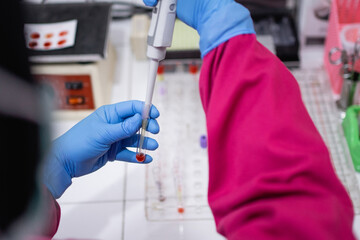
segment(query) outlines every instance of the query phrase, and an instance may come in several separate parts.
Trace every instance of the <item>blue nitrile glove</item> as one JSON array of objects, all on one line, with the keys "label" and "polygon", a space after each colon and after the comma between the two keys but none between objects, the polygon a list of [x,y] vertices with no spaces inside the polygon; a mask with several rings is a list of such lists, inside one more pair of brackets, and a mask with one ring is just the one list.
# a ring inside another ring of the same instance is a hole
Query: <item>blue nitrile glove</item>
[{"label": "blue nitrile glove", "polygon": [[[200,36],[200,50],[203,57],[213,49],[235,36],[243,34],[253,34],[255,33],[252,20],[249,11],[239,3],[235,2],[235,0],[177,0],[177,14],[178,18],[190,26],[197,30]],[[159,0],[143,0],[146,5],[151,6],[155,6]]]},{"label": "blue nitrile glove", "polygon": [[[127,149],[127,147],[137,147],[138,135],[135,133],[141,128],[142,120],[141,115],[143,107],[143,102],[137,101],[129,101],[116,104],[103,106],[77,124],[67,132],[54,141],[52,150],[44,166],[44,182],[54,197],[58,199],[72,183],[71,179],[74,177],[79,177],[93,172],[104,166],[108,161],[121,160],[121,161],[137,163],[136,157],[136,153]],[[160,115],[158,111],[153,105],[150,112],[150,120],[148,124],[148,131],[154,134],[159,133],[159,125],[155,119]],[[149,150],[154,150],[158,147],[158,143],[153,138],[146,138],[143,147]],[[151,156],[147,155],[144,163],[148,163],[152,161]]]}]

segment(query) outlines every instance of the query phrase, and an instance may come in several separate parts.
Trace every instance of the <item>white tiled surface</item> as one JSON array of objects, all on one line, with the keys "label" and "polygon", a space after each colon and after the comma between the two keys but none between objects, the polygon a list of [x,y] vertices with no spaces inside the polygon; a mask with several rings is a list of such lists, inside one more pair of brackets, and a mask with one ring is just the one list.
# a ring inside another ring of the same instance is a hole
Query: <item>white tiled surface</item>
[{"label": "white tiled surface", "polygon": [[124,239],[134,239],[139,240],[160,239],[183,240],[183,239],[210,240],[222,240],[224,238],[217,234],[215,230],[215,223],[212,221],[184,221],[152,222],[147,221],[144,214],[144,206],[145,202],[142,200],[140,201],[127,201],[125,207],[126,208],[124,221],[125,223]]},{"label": "white tiled surface", "polygon": [[[216,233],[214,221],[147,222],[145,218],[145,167],[134,164],[119,163],[109,163],[108,165],[93,174],[74,180],[73,184],[59,200],[62,211],[62,217],[56,239],[74,238],[79,239],[96,239],[109,240],[116,239],[131,240],[154,239],[158,240],[179,239],[210,239],[224,239]],[[132,99],[138,99],[142,100],[145,96],[147,62],[137,62],[133,59],[130,51],[128,38],[130,22],[111,24],[111,39],[117,49],[118,59],[113,90],[113,102],[117,102]],[[75,121],[62,121],[53,123],[53,137],[59,136],[74,125]],[[355,219],[354,230],[360,240],[360,215]],[[358,176],[360,183],[360,174]]]},{"label": "white tiled surface", "polygon": [[90,240],[94,239],[111,240],[115,240],[122,239],[123,229],[123,200],[118,202],[89,203],[73,204],[61,204],[62,215],[60,225],[57,233],[54,237],[54,239],[83,239]]},{"label": "white tiled surface", "polygon": [[127,164],[126,183],[126,197],[124,198],[128,201],[131,200],[140,200],[145,199],[145,178],[146,166],[144,165],[131,164]]},{"label": "white tiled surface", "polygon": [[71,203],[94,202],[119,201],[124,200],[124,191],[125,169],[125,163],[115,162],[108,164],[104,167],[97,171],[91,174],[78,178],[74,178],[72,184],[63,195],[59,200],[59,204],[66,203]]}]

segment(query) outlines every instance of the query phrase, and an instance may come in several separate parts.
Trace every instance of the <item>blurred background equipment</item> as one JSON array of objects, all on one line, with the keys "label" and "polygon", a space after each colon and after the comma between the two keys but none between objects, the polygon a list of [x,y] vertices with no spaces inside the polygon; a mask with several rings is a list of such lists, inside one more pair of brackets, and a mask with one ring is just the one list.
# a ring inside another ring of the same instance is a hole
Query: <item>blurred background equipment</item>
[{"label": "blurred background equipment", "polygon": [[[338,95],[341,94],[342,89],[346,84],[347,80],[355,81],[355,75],[360,72],[359,54],[360,26],[360,5],[359,1],[343,0],[345,1],[335,0],[332,3],[329,27],[329,29],[326,40],[324,58],[325,67],[328,73],[333,92]],[[341,61],[341,64],[332,64],[331,58],[338,57]],[[341,51],[336,51],[337,56],[334,53],[335,49],[339,49]],[[328,56],[333,55],[335,56]]]},{"label": "blurred background equipment", "polygon": [[[283,0],[270,1],[260,0],[253,1],[245,0],[235,0],[244,5],[250,10],[254,23],[255,29],[259,42],[266,46],[284,62],[286,66],[291,67],[289,68],[299,67],[300,63],[299,58],[299,42],[296,21],[296,5],[290,4],[290,2]],[[272,41],[269,44],[269,37]],[[270,45],[273,41],[273,46]]]},{"label": "blurred background equipment", "polygon": [[328,23],[330,12],[331,0],[302,0],[299,7],[299,15],[300,23],[299,21],[300,29],[301,43],[305,46],[320,45],[324,44],[327,33],[328,27]]},{"label": "blurred background equipment", "polygon": [[53,97],[56,118],[72,118],[81,119],[97,108],[105,104],[109,104],[111,99],[111,87],[113,79],[114,65],[116,60],[115,51],[108,39],[108,34],[111,17],[111,3],[55,3],[53,4],[28,4],[24,5],[26,11],[25,20],[25,34],[32,64],[32,73],[34,77]]}]

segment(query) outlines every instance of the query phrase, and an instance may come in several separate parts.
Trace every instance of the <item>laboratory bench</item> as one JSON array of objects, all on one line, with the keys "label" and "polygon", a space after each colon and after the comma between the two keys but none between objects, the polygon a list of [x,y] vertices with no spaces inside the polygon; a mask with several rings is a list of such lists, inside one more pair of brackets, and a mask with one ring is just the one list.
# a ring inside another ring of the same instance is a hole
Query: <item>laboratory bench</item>
[{"label": "laboratory bench", "polygon": [[[216,232],[215,224],[212,218],[163,221],[148,221],[145,215],[147,198],[146,194],[148,169],[146,165],[131,164],[115,161],[107,165],[98,171],[80,178],[73,179],[73,183],[58,201],[62,211],[59,229],[54,239],[96,239],[111,240],[120,239],[124,240],[173,239],[196,239],[219,240],[224,238]],[[130,44],[130,20],[113,22],[110,27],[110,40],[116,49],[117,57],[112,93],[112,103],[133,99],[144,100],[148,68],[148,61],[137,61],[131,53]],[[52,126],[54,139],[59,136],[76,124],[78,120],[54,120]],[[355,217],[354,230],[360,240],[360,214]],[[356,173],[356,178],[360,186],[360,174]],[[298,69],[295,75],[300,74]]]}]

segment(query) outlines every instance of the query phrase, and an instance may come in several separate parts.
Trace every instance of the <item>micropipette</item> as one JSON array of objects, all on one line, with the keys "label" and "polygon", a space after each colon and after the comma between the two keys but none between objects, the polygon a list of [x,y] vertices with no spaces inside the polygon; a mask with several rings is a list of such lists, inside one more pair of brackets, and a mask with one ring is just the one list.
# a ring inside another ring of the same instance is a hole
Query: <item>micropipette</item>
[{"label": "micropipette", "polygon": [[171,46],[175,22],[176,16],[176,6],[177,0],[159,0],[157,6],[153,8],[152,17],[147,40],[148,45],[147,52],[147,56],[150,61],[150,66],[147,87],[145,102],[144,108],[142,114],[142,126],[139,132],[140,137],[138,143],[136,153],[136,157],[137,161],[141,162],[145,162],[145,152],[143,148],[144,139],[146,134],[146,130],[148,123],[150,109],[152,104],[152,100],[155,84],[159,62],[165,58],[166,48]]}]

